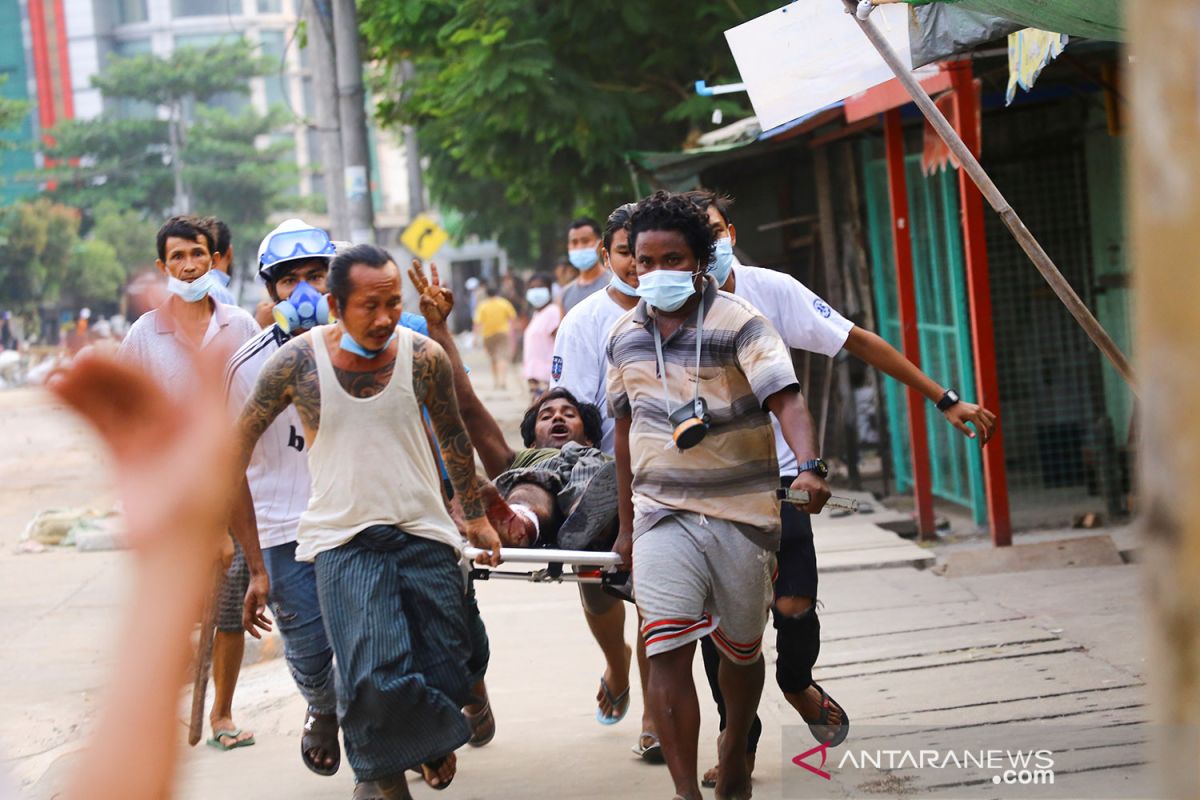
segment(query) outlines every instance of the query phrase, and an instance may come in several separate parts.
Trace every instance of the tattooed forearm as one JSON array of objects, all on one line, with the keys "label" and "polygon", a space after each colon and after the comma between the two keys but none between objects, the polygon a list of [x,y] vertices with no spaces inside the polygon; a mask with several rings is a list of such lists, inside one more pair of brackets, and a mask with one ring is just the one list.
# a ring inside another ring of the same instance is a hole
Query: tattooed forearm
[{"label": "tattooed forearm", "polygon": [[267,361],[237,421],[237,427],[242,469],[248,464],[254,447],[261,435],[280,413],[292,402],[297,406],[303,424],[314,433],[318,426],[320,405],[319,386],[310,343],[305,337],[288,342]]},{"label": "tattooed forearm", "polygon": [[468,520],[483,517],[484,509],[475,472],[475,454],[459,413],[450,363],[443,349],[432,340],[418,339],[414,341],[413,366],[414,392],[427,408],[442,452],[442,457],[454,489],[456,498],[460,499],[464,514]]}]

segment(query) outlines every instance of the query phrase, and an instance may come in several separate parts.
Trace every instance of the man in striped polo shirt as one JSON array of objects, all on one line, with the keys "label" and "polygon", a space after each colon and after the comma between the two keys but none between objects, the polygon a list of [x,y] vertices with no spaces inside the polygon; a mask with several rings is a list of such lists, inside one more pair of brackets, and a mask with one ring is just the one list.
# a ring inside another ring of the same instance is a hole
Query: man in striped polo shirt
[{"label": "man in striped polo shirt", "polygon": [[[814,427],[800,393],[788,350],[771,324],[748,303],[718,290],[705,274],[715,246],[706,216],[683,196],[660,192],[640,202],[627,227],[637,266],[641,302],[614,325],[608,347],[608,399],[614,420],[620,516],[617,550],[631,566],[650,666],[649,701],[678,797],[700,799],[696,759],[699,711],[691,667],[696,641],[710,633],[722,654],[720,677],[727,703],[727,724],[719,755],[718,797],[750,797],[750,778],[744,747],[765,679],[760,645],[772,596],[772,575],[780,534],[777,460],[769,411],[777,417],[788,445],[804,460],[816,458]],[[811,493],[806,511],[819,512],[830,492],[821,476],[806,470],[791,486]]]}]

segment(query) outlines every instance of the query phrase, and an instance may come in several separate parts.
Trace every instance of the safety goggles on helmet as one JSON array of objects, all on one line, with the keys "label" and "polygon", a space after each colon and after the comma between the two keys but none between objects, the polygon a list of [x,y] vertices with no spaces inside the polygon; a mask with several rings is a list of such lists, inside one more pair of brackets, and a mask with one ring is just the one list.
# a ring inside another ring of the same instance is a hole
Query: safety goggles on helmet
[{"label": "safety goggles on helmet", "polygon": [[308,256],[312,257],[331,256],[335,255],[335,248],[327,233],[317,227],[299,230],[281,232],[272,236],[260,258],[261,267],[269,267],[282,261]]}]

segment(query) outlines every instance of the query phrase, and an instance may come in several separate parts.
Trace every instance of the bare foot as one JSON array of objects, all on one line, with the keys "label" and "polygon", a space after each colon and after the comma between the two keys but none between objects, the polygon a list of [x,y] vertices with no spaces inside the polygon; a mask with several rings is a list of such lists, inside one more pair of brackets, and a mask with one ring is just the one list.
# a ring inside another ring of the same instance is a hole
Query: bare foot
[{"label": "bare foot", "polygon": [[[705,788],[715,788],[717,784],[720,771],[718,764],[705,771],[702,777],[701,786]],[[752,775],[755,767],[756,753],[747,753],[745,757],[748,781]],[[723,732],[718,738],[718,751],[721,748],[723,739]]]}]

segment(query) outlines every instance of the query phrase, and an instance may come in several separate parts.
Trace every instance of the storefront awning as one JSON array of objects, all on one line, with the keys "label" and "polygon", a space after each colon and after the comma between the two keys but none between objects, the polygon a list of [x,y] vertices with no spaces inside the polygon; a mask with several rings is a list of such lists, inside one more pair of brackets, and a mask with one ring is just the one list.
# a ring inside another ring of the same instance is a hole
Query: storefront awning
[{"label": "storefront awning", "polygon": [[955,6],[962,9],[1004,18],[1024,26],[1076,36],[1109,41],[1125,41],[1127,35],[1122,14],[1122,0],[903,0],[911,5],[924,6],[932,3]]}]

